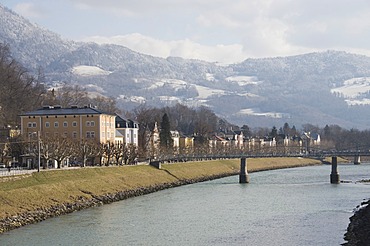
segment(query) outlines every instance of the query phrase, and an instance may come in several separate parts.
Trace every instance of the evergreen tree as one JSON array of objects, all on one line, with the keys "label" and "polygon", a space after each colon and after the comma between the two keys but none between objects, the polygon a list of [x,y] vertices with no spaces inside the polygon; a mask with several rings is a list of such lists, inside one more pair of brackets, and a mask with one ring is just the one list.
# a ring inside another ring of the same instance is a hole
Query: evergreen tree
[{"label": "evergreen tree", "polygon": [[248,125],[243,125],[241,128],[242,131],[244,136],[251,136],[251,134],[252,136],[251,131]]},{"label": "evergreen tree", "polygon": [[159,135],[160,139],[160,143],[161,147],[168,149],[172,147],[173,147],[173,141],[170,130],[170,122],[167,113],[165,113],[162,118],[162,120],[160,126],[160,133]]},{"label": "evergreen tree", "polygon": [[291,129],[291,133],[292,131],[291,135],[297,135],[298,134],[298,130],[297,132],[296,128],[294,124]]},{"label": "evergreen tree", "polygon": [[287,123],[285,123],[282,130],[283,130],[283,134],[288,135],[292,134],[291,133],[291,130],[289,124]]},{"label": "evergreen tree", "polygon": [[273,127],[269,135],[270,135],[271,138],[276,138],[278,134],[277,131],[277,129],[274,125]]},{"label": "evergreen tree", "polygon": [[330,138],[331,134],[330,128],[327,124],[324,128],[324,136],[328,138]]}]

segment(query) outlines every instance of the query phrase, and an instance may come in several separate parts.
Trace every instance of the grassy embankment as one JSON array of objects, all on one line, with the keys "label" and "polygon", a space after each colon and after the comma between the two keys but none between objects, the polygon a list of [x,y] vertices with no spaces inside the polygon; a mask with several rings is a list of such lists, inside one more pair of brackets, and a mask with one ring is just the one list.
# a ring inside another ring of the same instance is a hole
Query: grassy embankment
[{"label": "grassy embankment", "polygon": [[[90,198],[93,196],[97,196],[138,189],[141,187],[147,187],[187,180],[196,180],[200,178],[209,177],[220,175],[225,176],[236,174],[239,172],[240,164],[240,159],[233,160],[220,160],[197,162],[193,162],[174,164],[163,164],[161,171],[148,165],[116,167],[88,168],[68,170],[43,171],[39,173],[35,173],[21,177],[5,178],[0,178],[0,219],[19,214],[33,211],[39,208],[48,208],[57,204],[72,203],[81,197]],[[302,166],[321,163],[317,160],[298,158],[264,158],[260,159],[248,159],[248,172],[264,170]],[[237,178],[234,182],[238,182]]]}]

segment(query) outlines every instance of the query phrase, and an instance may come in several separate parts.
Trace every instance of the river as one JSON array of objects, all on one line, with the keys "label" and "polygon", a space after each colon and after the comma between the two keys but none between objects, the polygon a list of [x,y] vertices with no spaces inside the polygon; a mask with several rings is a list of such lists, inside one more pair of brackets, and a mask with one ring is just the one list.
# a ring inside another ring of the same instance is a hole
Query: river
[{"label": "river", "polygon": [[370,178],[370,164],[352,165],[347,164],[337,166],[341,179],[352,183],[330,184],[330,175],[331,167],[327,165],[287,169],[250,173],[251,184],[239,184],[236,176],[169,189],[146,195],[50,219],[40,223],[23,227],[0,235],[0,245],[166,245],[295,245],[339,245],[344,242],[343,237],[355,207],[370,196],[370,185],[354,181]]}]

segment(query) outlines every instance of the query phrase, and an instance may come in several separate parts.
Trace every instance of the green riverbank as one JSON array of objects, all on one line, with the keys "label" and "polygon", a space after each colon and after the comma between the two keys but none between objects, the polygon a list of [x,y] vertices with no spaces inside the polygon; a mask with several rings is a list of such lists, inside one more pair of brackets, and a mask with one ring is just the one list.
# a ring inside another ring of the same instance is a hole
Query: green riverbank
[{"label": "green riverbank", "polygon": [[[114,167],[85,168],[62,170],[44,171],[27,175],[0,179],[0,233],[28,224],[35,223],[51,217],[57,216],[86,208],[145,194],[172,187],[239,174],[240,162],[239,158],[231,160],[218,160],[169,164],[162,164],[161,170],[147,165]],[[322,164],[318,160],[299,158],[262,158],[260,159],[248,159],[248,172]],[[237,177],[234,182],[239,182]]]}]

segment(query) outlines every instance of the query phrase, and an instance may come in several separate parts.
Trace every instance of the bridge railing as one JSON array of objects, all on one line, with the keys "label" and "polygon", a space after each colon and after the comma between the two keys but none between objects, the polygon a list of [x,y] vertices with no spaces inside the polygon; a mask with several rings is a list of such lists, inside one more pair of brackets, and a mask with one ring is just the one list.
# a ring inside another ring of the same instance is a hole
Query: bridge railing
[{"label": "bridge railing", "polygon": [[162,163],[171,163],[193,161],[201,161],[208,160],[225,159],[248,158],[259,158],[282,157],[304,157],[309,158],[324,159],[325,157],[340,156],[345,156],[349,157],[356,156],[370,156],[370,151],[362,150],[364,151],[352,150],[349,151],[345,150],[338,151],[336,150],[325,151],[317,150],[312,151],[300,153],[292,152],[272,152],[250,153],[238,153],[230,154],[226,153],[222,154],[198,154],[180,155],[162,156],[155,161],[159,161]]}]

